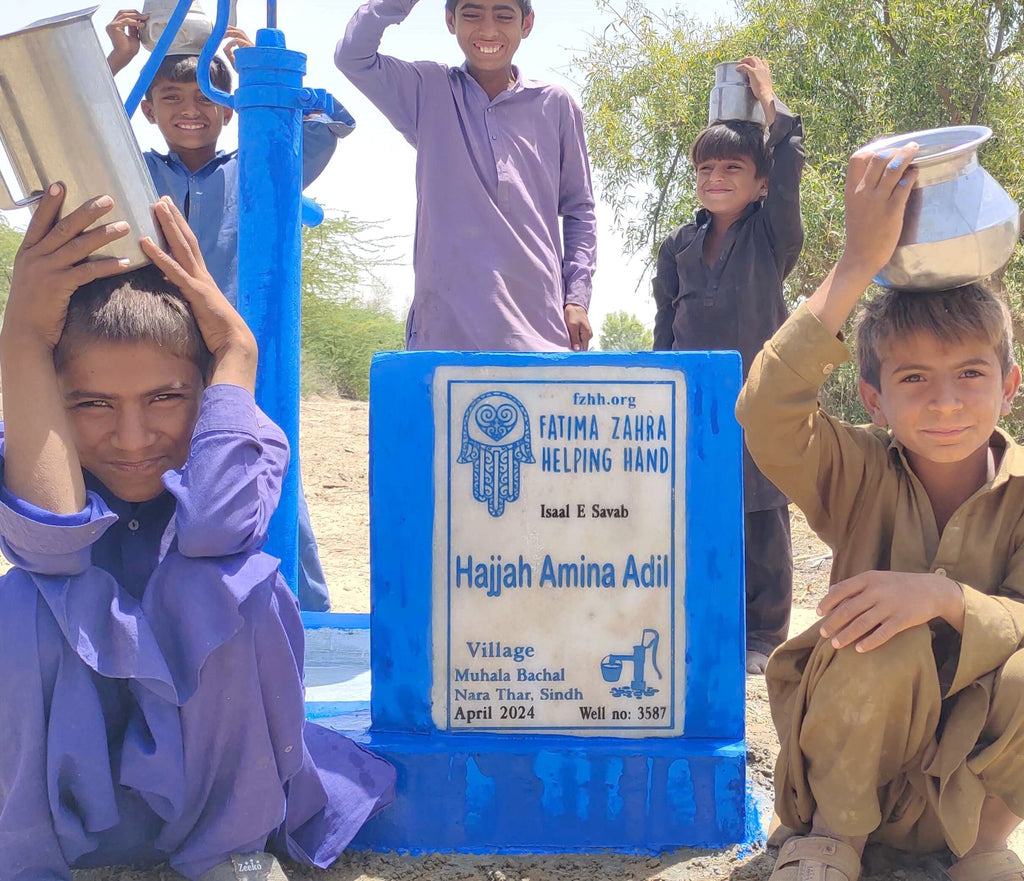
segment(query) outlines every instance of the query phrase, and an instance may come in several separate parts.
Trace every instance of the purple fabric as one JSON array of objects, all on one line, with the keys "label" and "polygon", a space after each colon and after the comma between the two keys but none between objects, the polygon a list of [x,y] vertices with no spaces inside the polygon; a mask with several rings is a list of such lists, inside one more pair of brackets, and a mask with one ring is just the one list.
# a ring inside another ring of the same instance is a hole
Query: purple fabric
[{"label": "purple fabric", "polygon": [[[71,881],[70,866],[153,863],[165,860],[187,878],[195,878],[233,853],[272,846],[281,854],[322,868],[333,862],[367,818],[391,799],[395,772],[386,763],[336,733],[305,722],[302,683],[303,629],[294,597],[278,574],[276,560],[260,552],[287,460],[285,438],[239,387],[217,386],[206,391],[187,466],[164,476],[170,492],[139,506],[115,498],[91,477],[88,512],[61,518],[6,495],[0,499],[0,535],[20,564],[0,581],[5,613],[0,618],[0,837],[0,864],[5,881]],[[62,529],[68,538],[65,547],[53,537]]]},{"label": "purple fabric", "polygon": [[581,111],[564,89],[517,76],[516,84],[492,100],[466,70],[430,62],[405,62],[377,52],[385,27],[403,21],[417,0],[370,0],[357,11],[335,53],[336,64],[417,150],[416,181],[418,203],[414,252],[415,292],[407,326],[407,348],[418,349],[551,351],[570,348],[563,312],[566,303],[589,307],[596,249],[596,219]]}]

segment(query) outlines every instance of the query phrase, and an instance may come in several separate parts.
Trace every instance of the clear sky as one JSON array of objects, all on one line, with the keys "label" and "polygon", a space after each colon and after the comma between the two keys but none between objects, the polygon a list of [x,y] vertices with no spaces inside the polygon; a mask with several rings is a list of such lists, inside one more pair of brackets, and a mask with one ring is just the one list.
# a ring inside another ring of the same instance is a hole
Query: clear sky
[{"label": "clear sky", "polygon": [[[340,144],[330,167],[306,191],[328,209],[345,210],[360,219],[380,223],[382,235],[394,236],[393,254],[400,262],[381,273],[392,292],[393,305],[403,314],[412,296],[411,252],[414,223],[414,151],[374,107],[355,90],[333,65],[333,48],[360,0],[278,0],[278,26],[285,32],[288,46],[308,54],[307,86],[329,89],[355,116],[358,129]],[[536,28],[517,53],[516,61],[527,76],[563,85],[578,97],[580,85],[571,79],[570,59],[587,47],[589,36],[599,32],[613,20],[613,14],[597,7],[596,0],[535,0]],[[596,179],[599,223],[598,266],[590,317],[596,333],[608,311],[624,310],[635,314],[650,326],[653,321],[649,274],[644,271],[643,259],[627,260],[612,226],[611,210],[600,202],[600,184]],[[444,25],[443,0],[423,0],[404,23],[387,31],[381,51],[410,60],[428,59],[457,65],[463,60],[456,43]],[[0,35],[18,29],[32,21],[81,8],[76,0],[0,0]],[[238,24],[253,36],[265,23],[265,4],[256,0],[238,0]],[[707,18],[732,14],[731,0],[678,0],[692,15]],[[105,53],[110,48],[103,29],[120,8],[130,8],[131,0],[103,0],[93,17]],[[133,121],[141,147],[165,149],[158,132],[138,112]],[[127,96],[144,61],[140,58],[117,77],[122,95]],[[224,147],[234,147],[236,128],[233,122],[221,139]],[[672,0],[646,0],[655,11],[672,5]],[[8,216],[13,223],[24,226],[28,216],[23,212]],[[212,14],[216,0],[201,0],[205,9]],[[624,10],[627,0],[613,0],[612,6]]]}]

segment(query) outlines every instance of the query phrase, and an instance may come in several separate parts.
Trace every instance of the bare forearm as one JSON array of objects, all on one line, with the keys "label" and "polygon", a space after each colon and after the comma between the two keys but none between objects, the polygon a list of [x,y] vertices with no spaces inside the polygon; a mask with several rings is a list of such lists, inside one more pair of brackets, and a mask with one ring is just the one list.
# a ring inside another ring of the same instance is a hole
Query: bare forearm
[{"label": "bare forearm", "polygon": [[871,281],[874,273],[856,261],[848,258],[844,255],[807,302],[808,307],[826,329],[833,334],[838,334]]},{"label": "bare forearm", "polygon": [[946,621],[953,629],[962,634],[965,626],[966,604],[963,589],[960,584],[944,576],[934,575],[937,580],[936,589],[940,592],[939,609],[939,617]]},{"label": "bare forearm", "polygon": [[83,509],[86,499],[83,475],[59,390],[50,347],[43,341],[13,339],[8,331],[0,334],[0,376],[3,382],[4,400],[5,456],[4,485],[12,494],[40,508],[59,514],[75,513]]}]

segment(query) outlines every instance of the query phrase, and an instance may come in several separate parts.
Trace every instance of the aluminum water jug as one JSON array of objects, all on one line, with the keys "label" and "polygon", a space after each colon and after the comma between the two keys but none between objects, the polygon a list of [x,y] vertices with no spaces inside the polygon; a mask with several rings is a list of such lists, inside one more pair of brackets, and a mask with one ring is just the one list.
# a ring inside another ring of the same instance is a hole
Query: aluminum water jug
[{"label": "aluminum water jug", "polygon": [[766,125],[766,117],[763,108],[750,89],[749,80],[746,74],[737,70],[739,62],[726,62],[716,65],[715,72],[716,82],[710,94],[709,103],[709,124],[724,121],[735,120],[755,122],[761,125]]},{"label": "aluminum water jug", "polygon": [[23,197],[16,199],[7,180],[0,180],[0,209],[33,207],[50,184],[62,180],[67,189],[61,213],[69,213],[91,197],[106,194],[114,200],[114,207],[97,224],[126,220],[132,232],[94,253],[98,257],[128,257],[133,269],[149,262],[137,244],[142,235],[162,243],[152,211],[157,195],[90,18],[98,6],[37,22],[16,32],[0,36],[0,137]]},{"label": "aluminum water jug", "polygon": [[[199,54],[212,33],[214,21],[205,12],[199,0],[193,0],[183,22],[171,44],[167,54]],[[151,52],[166,28],[167,24],[177,5],[177,0],[146,0],[141,11],[149,17],[140,33],[141,42]],[[236,25],[235,0],[231,1],[228,25]],[[216,12],[217,2],[213,0],[212,9]]]},{"label": "aluminum water jug", "polygon": [[903,229],[894,255],[874,280],[882,286],[912,290],[934,290],[958,287],[979,281],[1002,270],[1010,259],[1019,236],[1019,206],[979,163],[977,151],[992,135],[991,129],[981,126],[957,126],[913,132],[877,140],[868,146],[875,151],[899,148],[912,140],[920,144],[920,151],[912,164],[919,169],[919,176],[909,196]]}]

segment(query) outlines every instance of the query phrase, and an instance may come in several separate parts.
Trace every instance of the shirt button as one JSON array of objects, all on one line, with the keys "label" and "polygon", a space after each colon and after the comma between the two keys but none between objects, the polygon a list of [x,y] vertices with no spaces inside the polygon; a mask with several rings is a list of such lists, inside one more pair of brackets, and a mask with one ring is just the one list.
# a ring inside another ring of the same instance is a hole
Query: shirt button
[{"label": "shirt button", "polygon": [[946,577],[947,573],[945,568],[940,567],[934,570],[934,574],[935,574],[941,577]]},{"label": "shirt button", "polygon": [[492,135],[491,137],[492,141],[496,141],[497,139],[497,135]]},{"label": "shirt button", "polygon": [[133,518],[134,519],[129,520],[127,524],[128,529],[133,532],[137,531],[141,525],[137,519]]},{"label": "shirt button", "polygon": [[823,366],[822,369],[823,374],[827,376],[833,372],[835,368],[835,364],[828,363]]}]

